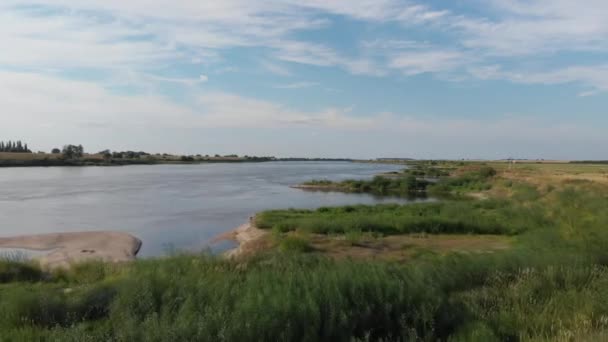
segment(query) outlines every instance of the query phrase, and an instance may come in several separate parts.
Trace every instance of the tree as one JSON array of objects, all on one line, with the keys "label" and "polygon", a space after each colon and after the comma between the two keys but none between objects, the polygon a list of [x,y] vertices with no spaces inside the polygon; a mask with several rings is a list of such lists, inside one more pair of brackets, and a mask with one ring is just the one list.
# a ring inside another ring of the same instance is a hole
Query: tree
[{"label": "tree", "polygon": [[31,150],[29,149],[27,144],[24,144],[20,141],[12,142],[14,141],[9,141],[5,142],[0,142],[0,152],[24,153],[31,153]]},{"label": "tree", "polygon": [[75,145],[67,145],[63,147],[62,153],[65,159],[77,159],[82,157],[84,153],[84,150],[81,144],[77,146]]},{"label": "tree", "polygon": [[108,149],[101,151],[98,154],[102,155],[105,160],[109,160],[112,159],[112,152]]},{"label": "tree", "polygon": [[53,154],[57,154],[61,153],[61,150],[58,148],[53,148],[51,152]]}]

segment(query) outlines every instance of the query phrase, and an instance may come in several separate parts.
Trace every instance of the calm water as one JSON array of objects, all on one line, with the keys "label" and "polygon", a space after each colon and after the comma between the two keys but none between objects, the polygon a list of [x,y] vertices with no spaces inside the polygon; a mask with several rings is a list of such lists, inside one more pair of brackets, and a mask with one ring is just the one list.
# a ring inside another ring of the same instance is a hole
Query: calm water
[{"label": "calm water", "polygon": [[402,166],[333,162],[273,162],[269,163],[178,165],[105,167],[10,168],[0,169],[0,236],[70,231],[103,230],[125,231],[139,237],[144,243],[139,256],[163,255],[168,249],[190,250],[194,251],[204,249],[213,237],[246,222],[249,216],[264,209],[281,208],[313,208],[324,206],[406,201],[402,199],[379,199],[369,195],[313,192],[292,189],[288,186],[316,178],[339,180],[350,178],[368,178],[380,172],[400,170]]}]

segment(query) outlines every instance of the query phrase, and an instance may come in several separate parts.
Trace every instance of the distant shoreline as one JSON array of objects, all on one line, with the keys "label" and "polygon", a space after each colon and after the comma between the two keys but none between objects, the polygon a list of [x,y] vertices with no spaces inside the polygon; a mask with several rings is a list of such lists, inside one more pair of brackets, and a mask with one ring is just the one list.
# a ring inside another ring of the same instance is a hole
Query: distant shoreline
[{"label": "distant shoreline", "polygon": [[142,165],[161,165],[165,164],[186,165],[222,163],[253,163],[294,161],[315,162],[332,162],[336,161],[349,162],[354,162],[357,160],[349,159],[315,158],[289,158],[259,157],[217,156],[213,157],[196,155],[197,156],[187,156],[160,154],[148,154],[140,156],[136,158],[123,158],[105,157],[100,154],[86,154],[80,158],[70,159],[65,158],[60,154],[38,153],[12,153],[0,152],[0,168],[19,167],[71,167],[94,166],[106,167],[111,166]]}]

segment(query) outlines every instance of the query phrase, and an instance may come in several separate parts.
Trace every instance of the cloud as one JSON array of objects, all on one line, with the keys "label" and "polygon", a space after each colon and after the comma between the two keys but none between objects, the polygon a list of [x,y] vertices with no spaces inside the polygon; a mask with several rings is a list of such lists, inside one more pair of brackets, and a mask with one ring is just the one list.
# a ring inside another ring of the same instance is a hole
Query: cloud
[{"label": "cloud", "polygon": [[546,71],[535,71],[531,70],[523,71],[513,71],[505,70],[498,65],[472,68],[468,69],[475,77],[486,80],[501,79],[505,79],[515,83],[528,84],[542,84],[549,85],[573,83],[583,84],[593,90],[581,92],[581,96],[587,96],[592,95],[600,91],[608,91],[608,64],[596,65],[570,66],[558,69]]},{"label": "cloud", "polygon": [[605,38],[608,33],[608,23],[605,19],[608,14],[608,2],[601,0],[588,0],[581,2],[575,2],[567,0],[534,0],[530,1],[512,0],[491,0],[487,2],[489,8],[493,9],[493,19],[481,17],[473,18],[460,16],[451,18],[450,26],[463,31],[462,42],[467,47],[479,49],[486,54],[502,56],[534,55],[541,53],[555,53],[561,51],[595,51],[608,49],[608,42]]},{"label": "cloud", "polygon": [[320,84],[316,82],[295,82],[297,83],[293,83],[287,84],[274,86],[273,88],[280,89],[298,89],[314,87]]},{"label": "cloud", "polygon": [[411,52],[401,52],[392,57],[390,61],[390,67],[392,68],[401,70],[405,75],[413,75],[430,72],[435,73],[437,72],[450,70],[467,63],[467,59],[468,57],[461,53],[454,51],[415,51]]},{"label": "cloud", "polygon": [[[170,99],[146,94],[126,95],[116,94],[92,82],[69,80],[50,75],[31,73],[0,71],[0,104],[4,112],[16,114],[3,116],[0,135],[15,139],[26,139],[37,149],[47,149],[69,142],[84,143],[88,150],[115,149],[142,149],[154,152],[167,151],[198,153],[205,150],[198,141],[212,141],[229,136],[222,144],[222,151],[228,152],[226,145],[236,149],[244,145],[248,153],[306,155],[338,155],[348,154],[355,157],[373,157],[385,154],[432,158],[484,157],[491,158],[522,157],[565,158],[596,158],[603,152],[591,146],[604,146],[608,141],[603,128],[597,125],[588,126],[584,124],[512,115],[481,119],[437,118],[401,113],[369,113],[364,116],[348,108],[327,108],[316,111],[304,111],[280,104],[227,93],[213,92],[196,89],[185,94],[192,97],[188,103],[177,103]],[[563,147],[558,150],[554,148],[554,141],[561,141]],[[185,140],[189,147],[184,151]],[[250,146],[261,146],[257,150]]]},{"label": "cloud", "polygon": [[[26,133],[29,126],[32,130],[28,136],[43,129],[56,129],[66,131],[80,130],[84,127],[138,127],[147,126],[172,129],[188,127],[279,127],[295,125],[307,125],[313,127],[331,127],[345,129],[371,127],[375,125],[373,118],[353,117],[348,115],[349,109],[338,109],[330,108],[317,112],[300,111],[270,102],[219,92],[207,93],[197,90],[187,93],[193,98],[189,104],[179,103],[157,95],[124,95],[113,93],[92,82],[68,80],[48,75],[32,73],[0,71],[0,106],[7,112],[20,114],[4,117],[2,134],[19,126]],[[180,80],[169,80],[169,82],[183,82]]]},{"label": "cloud", "polygon": [[92,17],[68,15],[54,16],[44,16],[14,11],[1,11],[0,16],[0,39],[6,47],[0,55],[0,65],[15,67],[54,68],[77,68],[81,67],[96,68],[115,68],[135,65],[152,64],[165,60],[174,59],[180,59],[176,52],[167,44],[152,40],[133,40],[128,38],[145,34],[145,32],[118,21],[107,22],[98,20]]},{"label": "cloud", "polygon": [[232,127],[269,128],[303,126],[314,128],[330,128],[351,130],[352,129],[364,129],[376,127],[380,122],[372,117],[357,117],[349,115],[350,108],[329,108],[316,112],[300,111],[271,102],[225,93],[210,93],[199,96],[197,100],[197,107],[201,109],[201,115],[197,123],[206,127]]},{"label": "cloud", "polygon": [[295,63],[326,67],[331,67],[336,66],[346,70],[355,75],[367,75],[380,76],[385,74],[385,71],[372,60],[363,58],[352,58],[344,57],[332,48],[320,44],[297,41],[282,41],[275,44],[277,52],[275,57],[281,60]]},{"label": "cloud", "polygon": [[[219,2],[200,2],[188,0],[121,1],[117,0],[4,0],[0,6],[0,40],[11,48],[0,53],[0,66],[27,69],[57,68],[62,69],[84,68],[101,69],[127,68],[135,71],[161,69],[169,64],[218,62],[226,49],[264,47],[269,53],[259,64],[267,71],[280,76],[291,76],[291,71],[282,62],[324,67],[336,67],[355,75],[387,76],[395,69],[408,76],[424,73],[459,73],[470,76],[466,69],[490,64],[509,64],[510,69],[517,70],[519,65],[527,65],[540,54],[549,56],[562,52],[608,52],[608,2],[601,0],[586,0],[584,5],[567,0],[489,0],[482,11],[457,13],[455,8],[449,9],[428,5],[420,1],[384,0],[287,1],[273,0],[261,1],[227,0]],[[406,29],[373,40],[359,42],[359,50],[346,52],[336,47],[297,37],[303,31],[326,29],[334,24],[328,14],[375,25],[395,24]],[[416,27],[430,33],[431,42],[401,39],[408,36],[409,27]],[[574,67],[571,62],[562,61],[555,68],[568,69]],[[439,77],[452,80],[464,77]]]},{"label": "cloud", "polygon": [[265,60],[260,62],[261,67],[265,69],[267,71],[273,74],[281,76],[291,76],[291,73],[288,68],[284,66],[277,63],[273,63]]},{"label": "cloud", "polygon": [[202,74],[197,78],[185,78],[165,77],[156,75],[148,74],[138,74],[147,81],[152,81],[165,82],[177,84],[187,86],[193,86],[198,85],[204,83],[208,81],[208,77]]}]

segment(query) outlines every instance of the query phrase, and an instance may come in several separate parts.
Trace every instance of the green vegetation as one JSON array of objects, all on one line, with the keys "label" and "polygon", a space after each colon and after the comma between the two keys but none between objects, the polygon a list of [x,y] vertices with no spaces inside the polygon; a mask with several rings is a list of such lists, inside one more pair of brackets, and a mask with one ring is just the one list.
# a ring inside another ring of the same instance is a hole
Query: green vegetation
[{"label": "green vegetation", "polygon": [[461,174],[450,177],[443,178],[437,183],[432,186],[428,191],[432,194],[437,195],[449,193],[462,193],[482,191],[488,190],[492,188],[491,180],[496,175],[497,171],[489,166],[483,165],[474,167],[470,170],[467,170]]},{"label": "green vegetation", "polygon": [[67,145],[63,147],[62,152],[63,158],[69,160],[82,158],[84,154],[84,149],[82,145]]},{"label": "green vegetation", "polygon": [[27,148],[27,144],[22,146],[20,142],[13,143],[9,142],[5,144],[0,142],[0,167],[52,166],[111,166],[141,164],[147,165],[152,164],[184,164],[207,163],[246,162],[265,162],[275,160],[273,157],[260,157],[252,156],[238,157],[237,155],[219,156],[213,157],[198,155],[195,156],[191,155],[182,156],[165,154],[152,154],[141,151],[116,151],[104,150],[94,154],[86,154],[82,145],[65,145],[61,150],[54,148],[50,154],[41,152],[37,153],[32,153]]},{"label": "green vegetation", "polygon": [[418,177],[431,178],[436,178],[445,177],[449,176],[451,171],[455,169],[454,165],[451,163],[432,161],[418,161],[408,163],[409,167],[402,172],[405,174],[410,175]]},{"label": "green vegetation", "polygon": [[316,210],[299,210],[295,209],[266,211],[257,215],[256,224],[259,228],[268,229],[279,226],[283,232],[301,230],[318,234],[342,234],[353,231],[376,232],[386,235],[417,233],[446,234],[496,234],[515,235],[530,229],[548,224],[542,212],[536,205],[524,206],[505,200],[488,200],[484,201],[451,201],[432,203],[420,203],[405,205],[390,204],[371,206],[362,205],[333,208],[320,208]]},{"label": "green vegetation", "polygon": [[370,193],[378,195],[396,195],[409,196],[424,192],[430,183],[422,179],[418,179],[414,176],[388,178],[381,176],[377,176],[370,180],[347,180],[339,182],[334,182],[327,180],[315,180],[303,183],[301,187],[305,189],[308,188],[313,189],[338,191],[360,193]]},{"label": "green vegetation", "polygon": [[[541,182],[523,182],[520,173],[495,172],[481,164],[454,171],[452,178],[465,179],[440,183],[450,191],[463,191],[477,188],[478,183],[490,183],[492,192],[504,194],[485,200],[460,200],[409,205],[351,206],[313,210],[268,211],[258,215],[257,222],[263,229],[271,229],[279,247],[246,259],[229,260],[207,255],[176,255],[161,259],[149,259],[121,265],[94,263],[80,265],[68,271],[44,272],[30,264],[11,260],[0,262],[0,340],[71,341],[237,341],[243,340],[314,341],[590,341],[605,340],[608,335],[608,214],[608,187],[602,183],[573,179]],[[315,234],[343,235],[350,244],[357,245],[365,234],[393,235],[413,232],[464,234],[503,234],[513,236],[513,248],[483,254],[467,253],[422,253],[407,263],[376,260],[334,259],[315,252],[309,243]]]},{"label": "green vegetation", "polygon": [[24,144],[20,141],[13,142],[11,141],[6,142],[0,141],[0,152],[19,153],[31,153],[31,151],[28,147],[27,143]]},{"label": "green vegetation", "polygon": [[467,169],[462,170],[459,174],[451,174],[456,168],[454,163],[444,162],[440,165],[435,162],[419,162],[412,165],[401,173],[393,173],[374,177],[372,180],[347,180],[339,182],[334,182],[327,180],[314,180],[303,183],[298,187],[305,189],[363,193],[369,193],[377,195],[420,196],[429,193],[435,196],[444,198],[449,195],[454,195],[489,190],[492,186],[492,179],[497,173],[493,167],[485,165],[475,165]]}]

